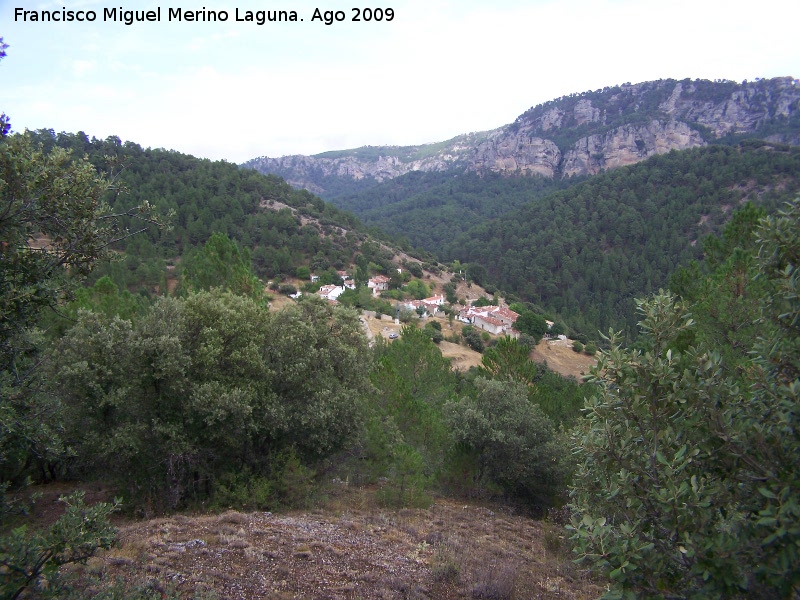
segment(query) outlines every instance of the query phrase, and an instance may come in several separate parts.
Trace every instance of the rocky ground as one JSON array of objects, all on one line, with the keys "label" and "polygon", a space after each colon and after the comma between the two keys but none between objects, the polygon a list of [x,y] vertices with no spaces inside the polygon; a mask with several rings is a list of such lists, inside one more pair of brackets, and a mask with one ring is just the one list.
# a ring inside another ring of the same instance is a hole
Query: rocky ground
[{"label": "rocky ground", "polygon": [[180,515],[120,525],[119,546],[74,571],[84,586],[98,588],[122,580],[127,587],[149,587],[165,597],[208,599],[426,599],[497,599],[561,598],[580,599],[598,597],[604,590],[569,559],[563,528],[550,522],[533,520],[506,506],[482,506],[439,498],[427,509],[384,510],[373,506],[368,492],[343,488],[320,509],[292,514],[244,513],[231,510],[218,515]]}]

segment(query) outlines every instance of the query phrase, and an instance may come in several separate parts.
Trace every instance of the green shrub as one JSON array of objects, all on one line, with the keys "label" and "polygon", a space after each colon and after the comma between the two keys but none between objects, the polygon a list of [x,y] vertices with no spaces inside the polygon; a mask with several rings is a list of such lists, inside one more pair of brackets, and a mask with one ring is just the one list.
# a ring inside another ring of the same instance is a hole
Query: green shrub
[{"label": "green shrub", "polygon": [[489,380],[479,376],[475,381],[475,397],[467,396],[456,402],[449,402],[445,407],[447,422],[457,443],[474,452],[483,477],[495,482],[511,495],[525,499],[537,508],[544,508],[551,505],[562,491],[568,468],[564,459],[567,453],[554,425],[543,413],[539,407],[529,401],[527,385],[512,381]]},{"label": "green shrub", "polygon": [[54,580],[61,565],[73,563],[83,563],[102,549],[111,548],[116,537],[116,530],[108,520],[111,513],[118,509],[119,501],[112,505],[103,503],[88,507],[84,504],[84,494],[80,492],[59,499],[67,505],[66,511],[54,524],[44,531],[29,532],[26,526],[18,527],[0,538],[0,566],[4,574],[0,581],[0,598],[16,598],[32,585],[45,585]]},{"label": "green shrub", "polygon": [[215,486],[212,506],[218,509],[231,508],[238,510],[280,510],[306,508],[315,490],[314,471],[302,463],[293,448],[274,455],[269,461],[270,471],[267,475],[254,474],[248,469],[233,471],[222,476]]},{"label": "green shrub", "polygon": [[408,507],[417,508],[428,508],[433,500],[425,490],[430,478],[425,475],[425,462],[421,454],[412,447],[406,444],[400,444],[391,449],[391,459],[388,479],[378,491],[376,495],[377,500],[382,506],[394,508]]},{"label": "green shrub", "polygon": [[661,292],[648,301],[636,301],[641,315],[642,349],[624,349],[613,335],[610,350],[603,352],[592,376],[600,384],[574,434],[574,447],[581,462],[572,491],[572,538],[580,560],[611,577],[611,588],[605,597],[788,598],[796,596],[800,579],[800,447],[800,329],[800,198],[785,211],[761,223],[758,242],[759,255],[751,268],[765,286],[761,295],[760,334],[743,369],[728,372],[717,349],[689,348],[678,354],[679,340],[690,339],[694,323],[687,310],[674,296]]},{"label": "green shrub", "polygon": [[579,353],[583,351],[584,350],[584,346],[580,341],[576,340],[573,343],[572,347],[574,351],[574,352]]}]

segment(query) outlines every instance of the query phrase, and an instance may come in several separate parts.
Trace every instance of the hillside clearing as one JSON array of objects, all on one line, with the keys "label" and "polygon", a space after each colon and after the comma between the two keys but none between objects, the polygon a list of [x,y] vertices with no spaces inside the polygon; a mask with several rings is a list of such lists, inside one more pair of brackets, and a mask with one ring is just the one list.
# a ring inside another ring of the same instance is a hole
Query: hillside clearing
[{"label": "hillside clearing", "polygon": [[382,510],[372,506],[371,490],[350,489],[342,483],[333,500],[333,508],[279,515],[267,512],[243,513],[232,510],[218,515],[182,515],[122,525],[118,547],[75,570],[83,585],[97,589],[98,579],[108,583],[120,578],[128,585],[144,585],[164,595],[171,592],[181,598],[274,599],[428,599],[447,600],[459,598],[566,598],[579,600],[599,596],[604,590],[572,562],[566,551],[562,527],[519,515],[507,506],[489,508],[440,498],[427,509]]},{"label": "hillside clearing", "polygon": [[573,377],[580,381],[582,377],[589,374],[590,370],[597,362],[597,358],[581,353],[576,353],[572,348],[572,340],[542,340],[533,351],[531,358],[538,363],[546,362],[548,367],[553,371],[565,377]]}]

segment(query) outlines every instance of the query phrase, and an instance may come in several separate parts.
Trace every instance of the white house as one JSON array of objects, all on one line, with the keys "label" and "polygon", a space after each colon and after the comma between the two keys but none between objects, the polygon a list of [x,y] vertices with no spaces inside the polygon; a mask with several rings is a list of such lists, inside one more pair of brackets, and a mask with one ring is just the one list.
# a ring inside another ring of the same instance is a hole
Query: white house
[{"label": "white house", "polygon": [[400,308],[412,311],[417,312],[421,309],[421,316],[424,317],[429,315],[432,316],[436,315],[439,309],[438,305],[430,303],[425,300],[413,300],[409,301],[406,301],[400,304]]},{"label": "white house", "polygon": [[496,335],[505,334],[514,337],[518,337],[519,333],[513,329],[514,324],[519,316],[516,312],[505,307],[491,306],[469,307],[461,311],[458,316],[459,320],[473,325]]},{"label": "white house", "polygon": [[345,290],[344,286],[324,285],[319,288],[318,294],[319,296],[328,300],[336,300]]},{"label": "white house", "polygon": [[436,295],[422,300],[427,304],[430,304],[438,306],[442,306],[446,300],[444,295]]},{"label": "white house", "polygon": [[379,275],[372,278],[368,280],[368,287],[373,290],[373,295],[378,295],[379,292],[388,290],[389,278],[381,275]]},{"label": "white house", "polygon": [[493,311],[492,310],[491,316],[501,321],[507,326],[513,326],[520,315],[506,307],[500,307]]},{"label": "white house", "polygon": [[473,319],[473,325],[495,335],[499,335],[503,333],[505,329],[503,322],[497,319],[487,315],[476,315]]}]

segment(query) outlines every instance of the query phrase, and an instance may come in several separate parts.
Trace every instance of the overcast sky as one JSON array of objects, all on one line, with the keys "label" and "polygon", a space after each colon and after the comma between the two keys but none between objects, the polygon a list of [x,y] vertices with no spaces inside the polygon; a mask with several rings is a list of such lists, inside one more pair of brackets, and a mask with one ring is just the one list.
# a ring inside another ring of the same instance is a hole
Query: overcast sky
[{"label": "overcast sky", "polygon": [[[146,0],[123,2],[84,0],[0,0],[0,34],[10,46],[0,66],[0,110],[10,116],[13,130],[48,128],[103,138],[112,135],[150,147],[174,149],[197,156],[239,162],[261,155],[311,154],[366,145],[408,145],[446,140],[462,133],[492,129],[511,122],[529,107],[559,96],[616,84],[665,78],[752,79],[757,77],[800,76],[800,3],[795,0],[726,1],[642,0],[483,1],[459,0],[296,1]],[[15,21],[15,10],[95,10],[95,23],[52,23]],[[104,7],[128,10],[161,10],[161,22],[127,24],[102,20]],[[247,10],[295,10],[301,22],[255,24],[236,21],[236,8],[242,17]],[[228,12],[227,22],[169,22],[168,7]],[[392,7],[395,18],[389,22],[352,22],[352,6]],[[342,10],[347,21],[329,25],[312,21],[314,10]]]}]

